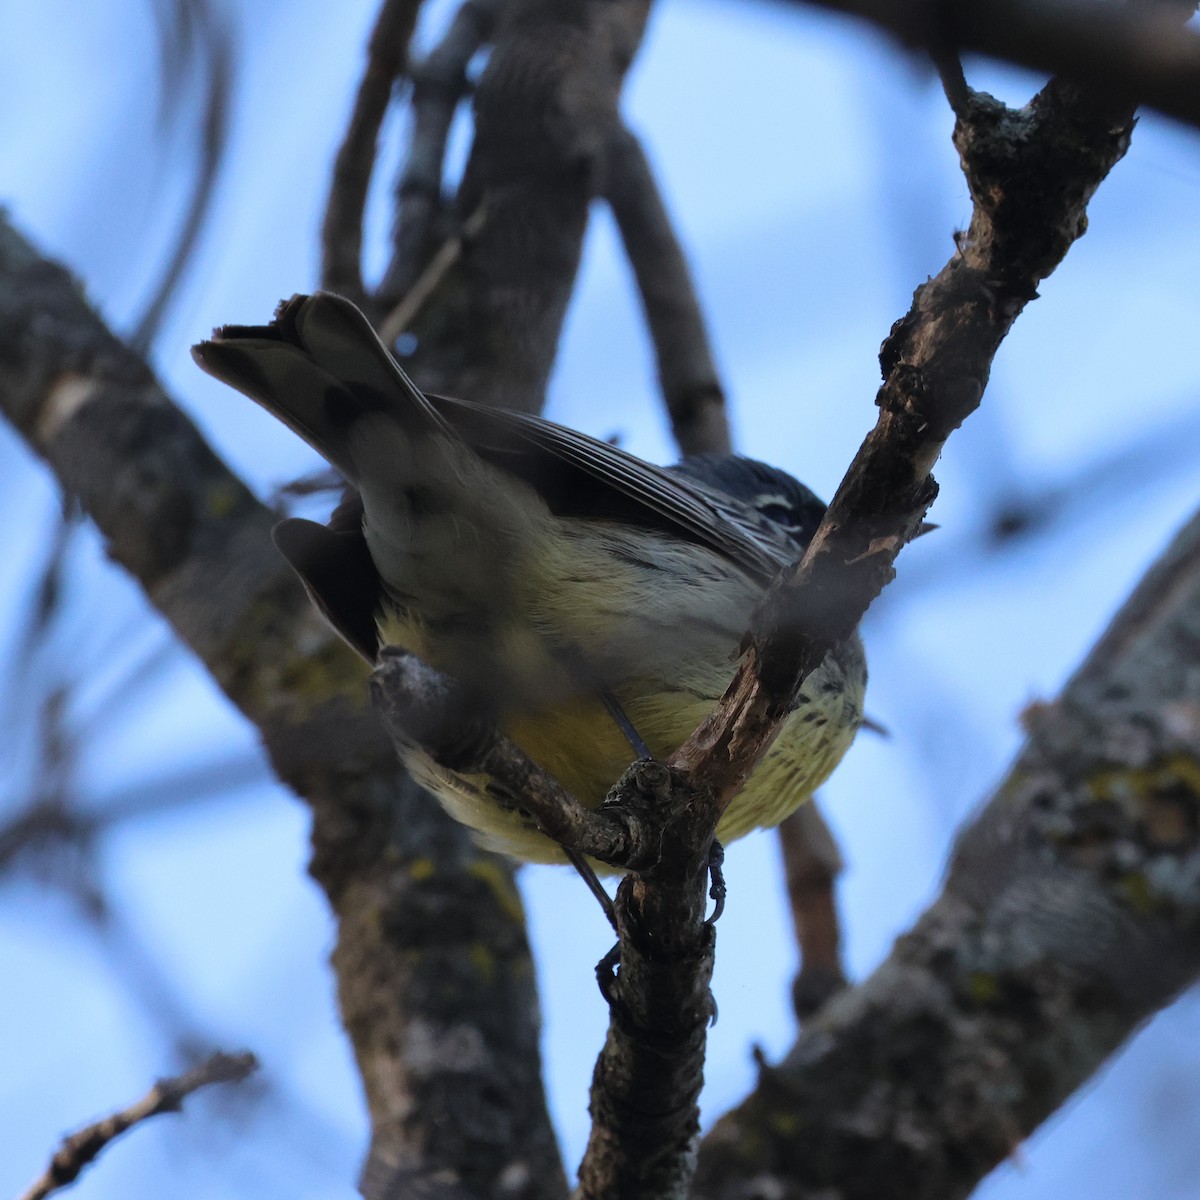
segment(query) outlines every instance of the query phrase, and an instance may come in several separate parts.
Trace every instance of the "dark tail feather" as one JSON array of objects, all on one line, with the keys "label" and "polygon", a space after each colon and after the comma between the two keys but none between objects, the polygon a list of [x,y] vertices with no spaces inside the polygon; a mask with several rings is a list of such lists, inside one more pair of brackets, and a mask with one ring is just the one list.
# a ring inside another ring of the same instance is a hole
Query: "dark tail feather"
[{"label": "dark tail feather", "polygon": [[360,311],[350,302],[326,292],[310,296],[297,295],[282,304],[269,326],[226,326],[215,331],[212,339],[192,347],[193,358],[202,369],[250,397],[295,431],[351,481],[356,481],[356,470],[347,448],[347,429],[366,411],[386,412],[407,427],[445,424],[388,352]]}]

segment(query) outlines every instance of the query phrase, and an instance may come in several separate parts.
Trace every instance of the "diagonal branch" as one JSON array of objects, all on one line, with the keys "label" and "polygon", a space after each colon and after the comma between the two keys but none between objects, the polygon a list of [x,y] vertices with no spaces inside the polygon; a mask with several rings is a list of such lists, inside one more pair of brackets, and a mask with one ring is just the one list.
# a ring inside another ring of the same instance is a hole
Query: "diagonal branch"
[{"label": "diagonal branch", "polygon": [[979,405],[997,347],[1044,277],[1054,269],[1086,226],[1086,205],[1096,187],[1128,147],[1133,112],[1102,111],[1072,87],[1051,81],[1025,109],[1011,110],[986,95],[974,94],[955,128],[955,140],[975,206],[970,228],[959,240],[959,251],[937,276],[916,290],[911,310],[893,328],[880,353],[885,381],[876,398],[881,414],[847,472],[802,562],[782,573],[760,605],[745,657],[720,706],[672,761],[694,775],[711,780],[722,809],[771,743],[800,683],[820,664],[827,652],[855,628],[869,604],[892,577],[895,555],[916,532],[937,491],[931,470],[949,434]]},{"label": "diagonal branch", "polygon": [[1029,741],[990,803],[957,840],[943,893],[869,980],[830,1004],[778,1068],[764,1070],[753,1096],[719,1122],[702,1149],[695,1196],[700,1200],[742,1197],[748,1172],[761,1193],[799,1198],[837,1193],[849,1200],[872,1200],[882,1194],[919,1200],[962,1197],[1093,1074],[1121,1042],[1200,974],[1200,518],[1198,512],[1142,582],[1058,700],[1026,714]]},{"label": "diagonal branch", "polygon": [[[616,979],[612,1020],[593,1089],[594,1131],[581,1172],[581,1195],[683,1196],[690,1141],[689,1070],[704,1053],[693,1001],[711,966],[703,919],[703,856],[718,820],[772,741],[801,683],[856,626],[871,601],[891,578],[893,558],[918,528],[937,490],[930,472],[947,437],[979,403],[996,350],[1013,321],[1085,227],[1086,201],[1127,147],[1133,114],[1098,113],[1075,89],[1052,82],[1026,109],[1013,113],[989,97],[973,96],[956,127],[956,141],[975,203],[974,218],[957,254],[938,276],[917,290],[911,312],[894,327],[880,355],[886,379],[878,397],[881,417],[851,465],[802,563],[783,572],[761,602],[741,666],[718,708],[671,759],[658,804],[661,812],[680,813],[692,839],[669,821],[663,835],[677,856],[622,882],[616,907],[622,926],[622,976]],[[681,1086],[672,1127],[655,1131],[675,1155],[630,1160],[619,1148],[639,1146],[648,1115],[633,1099],[652,1090],[665,1062]],[[641,942],[659,973],[650,983],[684,1015],[672,1024],[633,990],[640,975],[624,970],[626,953],[639,950],[639,931],[667,930],[667,955],[648,938]]]},{"label": "diagonal branch", "polygon": [[242,1082],[259,1067],[255,1055],[248,1053],[232,1055],[216,1052],[196,1067],[181,1075],[159,1080],[141,1100],[66,1137],[46,1170],[21,1196],[19,1200],[42,1200],[54,1192],[72,1184],[109,1144],[138,1124],[158,1115],[181,1111],[182,1103],[189,1095],[207,1086]]},{"label": "diagonal branch", "polygon": [[405,69],[408,47],[420,8],[420,0],[384,0],[367,46],[367,59],[347,128],[336,156],[321,236],[322,259],[321,270],[322,286],[361,304],[366,300],[361,264],[364,217],[368,190],[375,163],[378,137],[394,88]]},{"label": "diagonal branch", "polygon": [[[732,448],[724,391],[715,366],[706,326],[690,271],[643,148],[634,134],[622,125],[609,152],[605,197],[617,222],[637,282],[656,355],[660,385],[676,442],[682,454],[728,453]],[[845,981],[840,959],[840,934],[834,888],[838,856],[835,844],[813,798],[778,827],[803,970],[796,983],[797,1012],[804,1017]]]},{"label": "diagonal branch", "polygon": [[502,0],[464,0],[437,47],[411,67],[413,127],[408,155],[396,185],[392,256],[377,293],[381,305],[396,305],[405,300],[428,263],[433,246],[448,230],[443,229],[443,196],[445,156],[452,121],[468,89],[467,67],[491,36]]},{"label": "diagonal branch", "polygon": [[660,384],[676,441],[683,455],[729,452],[731,446],[724,392],[716,371],[703,317],[686,259],[673,229],[646,155],[637,137],[623,125],[617,129],[608,156],[604,194],[616,220],[638,286],[656,354]]}]

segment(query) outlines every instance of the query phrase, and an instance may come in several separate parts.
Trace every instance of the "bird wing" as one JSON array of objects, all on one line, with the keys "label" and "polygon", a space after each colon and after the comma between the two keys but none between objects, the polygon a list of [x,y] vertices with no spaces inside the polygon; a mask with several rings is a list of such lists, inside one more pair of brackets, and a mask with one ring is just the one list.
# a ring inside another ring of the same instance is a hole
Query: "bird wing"
[{"label": "bird wing", "polygon": [[[364,315],[350,301],[329,292],[284,301],[269,326],[224,326],[192,350],[201,368],[253,398],[304,438],[352,482],[357,482],[346,433],[360,415],[383,414],[411,431],[456,436],[488,462],[530,483],[557,516],[607,520],[658,530],[710,548],[765,584],[796,555],[784,535],[775,536],[750,505],[642,460],[617,447],[542,418],[421,392],[379,339]],[[380,586],[365,547],[344,524],[326,534],[312,523],[289,520],[277,527],[276,541],[332,624],[366,657],[372,657],[374,609]]]},{"label": "bird wing", "polygon": [[427,399],[449,427],[483,458],[531,483],[556,515],[618,521],[670,533],[713,550],[765,583],[797,556],[783,535],[772,537],[761,519],[742,502],[645,461],[609,443],[539,417],[431,394]]}]

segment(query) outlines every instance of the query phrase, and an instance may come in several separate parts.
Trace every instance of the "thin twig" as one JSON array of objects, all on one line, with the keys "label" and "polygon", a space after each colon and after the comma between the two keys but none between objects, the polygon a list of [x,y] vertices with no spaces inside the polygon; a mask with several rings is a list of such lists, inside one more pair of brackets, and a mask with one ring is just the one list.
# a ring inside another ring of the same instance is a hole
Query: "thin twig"
[{"label": "thin twig", "polygon": [[660,383],[676,442],[684,455],[730,452],[731,444],[724,392],[714,364],[709,338],[691,274],[641,143],[624,125],[617,130],[609,151],[604,195],[614,215],[637,282],[656,355]]},{"label": "thin twig", "polygon": [[380,303],[403,303],[427,267],[428,250],[436,243],[442,210],[443,175],[448,136],[455,113],[468,91],[467,67],[491,35],[502,0],[464,0],[439,43],[422,60],[411,65],[413,128],[408,154],[396,184],[392,258],[376,293]]},{"label": "thin twig", "polygon": [[964,116],[971,94],[971,89],[966,80],[961,59],[956,48],[945,44],[935,43],[929,47],[930,57],[937,71],[948,103],[956,116]]},{"label": "thin twig", "polygon": [[483,230],[486,220],[486,200],[464,222],[459,232],[449,237],[437,251],[403,298],[378,326],[379,336],[385,345],[391,346],[400,335],[404,333],[461,257],[465,248]]},{"label": "thin twig", "polygon": [[74,1182],[85,1168],[114,1140],[138,1124],[160,1114],[181,1111],[183,1100],[195,1091],[213,1084],[240,1083],[259,1067],[254,1054],[246,1052],[234,1055],[216,1052],[197,1067],[181,1075],[161,1080],[139,1101],[65,1138],[43,1175],[21,1196],[19,1200],[39,1200]]},{"label": "thin twig", "polygon": [[[155,291],[129,339],[134,349],[144,354],[152,344],[198,242],[214,196],[218,174],[228,140],[231,94],[233,85],[234,53],[232,32],[220,11],[203,0],[177,0],[174,17],[180,24],[180,42],[185,48],[198,43],[203,55],[199,68],[203,73],[203,118],[199,149],[199,161],[186,212],[172,252]],[[179,72],[164,61],[164,92],[169,96],[177,96],[185,91],[179,84]]]},{"label": "thin twig", "polygon": [[624,868],[651,856],[652,834],[627,821],[619,809],[589,810],[494,727],[486,727],[473,720],[466,729],[461,689],[452,680],[410,654],[388,646],[383,652],[372,678],[372,696],[402,754],[416,744],[438,765],[466,776],[486,776],[496,802],[507,795],[526,812],[540,832],[569,851]]},{"label": "thin twig", "polygon": [[835,883],[842,869],[842,860],[832,833],[813,799],[791,814],[778,827],[792,918],[801,953],[801,966],[793,985],[793,1004],[797,1017],[802,1021],[809,1017],[847,983],[841,959],[841,933],[836,901]]},{"label": "thin twig", "polygon": [[322,286],[362,304],[365,294],[361,265],[363,223],[367,194],[376,159],[378,135],[396,83],[404,71],[408,48],[422,0],[385,0],[368,43],[367,58],[351,116],[335,160],[321,236],[322,260],[321,272]]}]

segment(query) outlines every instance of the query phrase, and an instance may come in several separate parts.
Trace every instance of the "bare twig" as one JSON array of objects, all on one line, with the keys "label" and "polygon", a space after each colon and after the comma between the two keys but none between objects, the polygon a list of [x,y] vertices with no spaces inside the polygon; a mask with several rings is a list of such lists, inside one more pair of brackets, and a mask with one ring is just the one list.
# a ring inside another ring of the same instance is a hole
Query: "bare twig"
[{"label": "bare twig", "polygon": [[793,1003],[797,1016],[803,1021],[823,1006],[828,999],[847,984],[841,960],[841,933],[836,904],[835,882],[842,869],[842,861],[832,834],[815,803],[810,802],[794,812],[779,825],[779,837],[784,863],[791,914],[801,952],[801,968],[793,984]]},{"label": "bare twig", "polygon": [[364,213],[368,189],[376,158],[378,136],[395,84],[405,69],[407,51],[420,7],[420,0],[384,0],[367,47],[367,59],[349,122],[335,161],[322,230],[322,286],[362,304],[365,298],[361,262]]},{"label": "bare twig", "polygon": [[145,1097],[131,1105],[65,1138],[44,1174],[21,1195],[20,1200],[43,1200],[52,1193],[73,1183],[84,1169],[91,1164],[107,1145],[136,1125],[160,1114],[181,1112],[184,1099],[200,1089],[215,1084],[235,1084],[243,1081],[258,1068],[258,1061],[251,1052],[232,1055],[217,1051],[197,1067],[183,1074],[158,1081]]},{"label": "bare twig", "polygon": [[641,144],[632,132],[623,126],[618,127],[609,150],[604,194],[616,220],[636,278],[656,354],[660,383],[676,441],[684,455],[729,452],[731,444],[724,394],[713,360],[708,335],[689,269]]},{"label": "bare twig", "polygon": [[505,796],[525,810],[539,831],[566,849],[618,867],[628,867],[653,856],[652,831],[605,810],[589,810],[496,729],[464,720],[464,708],[456,683],[413,656],[395,648],[385,647],[371,681],[375,700],[402,754],[416,744],[439,766],[464,774],[487,777],[494,802],[502,803]]},{"label": "bare twig", "polygon": [[432,296],[454,266],[459,262],[465,248],[482,230],[487,217],[484,203],[465,221],[460,231],[449,237],[435,253],[419,276],[397,304],[378,325],[379,336],[385,345],[391,346],[409,326]]},{"label": "bare twig", "polygon": [[964,116],[972,92],[966,80],[961,60],[956,47],[935,43],[929,47],[930,56],[937,71],[948,103],[956,116]]},{"label": "bare twig", "polygon": [[403,304],[428,266],[429,255],[444,234],[441,228],[446,145],[453,117],[468,88],[467,67],[491,35],[503,0],[464,0],[442,38],[427,56],[411,65],[413,128],[409,152],[397,182],[392,257],[376,294],[380,304],[394,306]]}]

